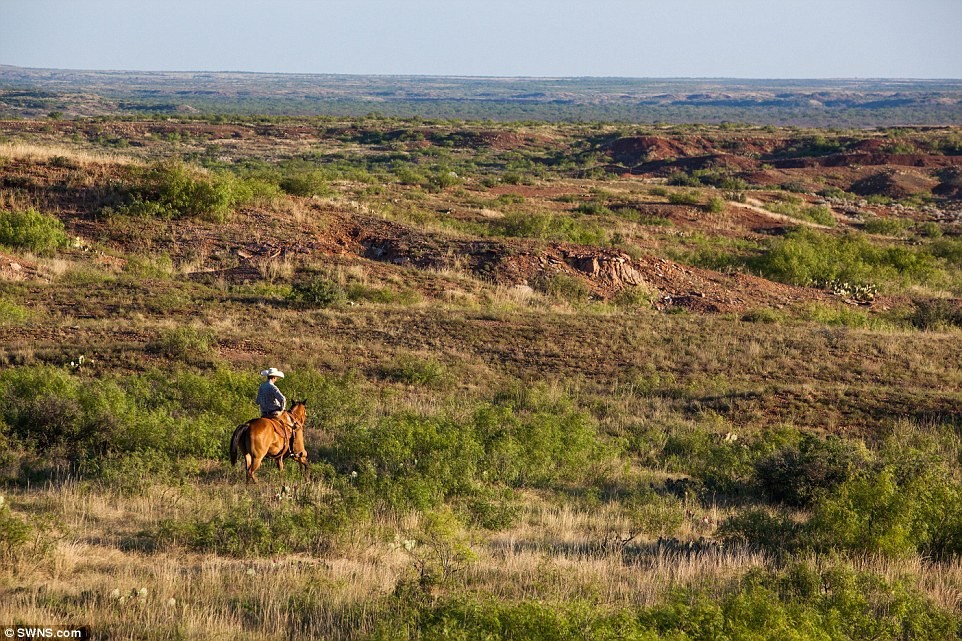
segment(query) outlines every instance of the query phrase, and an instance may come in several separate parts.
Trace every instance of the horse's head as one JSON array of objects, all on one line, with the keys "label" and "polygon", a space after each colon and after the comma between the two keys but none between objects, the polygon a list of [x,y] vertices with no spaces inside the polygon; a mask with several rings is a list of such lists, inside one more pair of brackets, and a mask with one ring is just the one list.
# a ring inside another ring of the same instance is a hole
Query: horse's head
[{"label": "horse's head", "polygon": [[302,427],[306,421],[306,400],[294,400],[291,407],[288,411],[297,423]]},{"label": "horse's head", "polygon": [[296,424],[292,438],[292,454],[298,459],[303,455],[306,461],[306,452],[304,444],[304,427],[307,419],[306,410],[306,399],[299,401],[294,401],[291,407],[288,411],[293,418]]}]

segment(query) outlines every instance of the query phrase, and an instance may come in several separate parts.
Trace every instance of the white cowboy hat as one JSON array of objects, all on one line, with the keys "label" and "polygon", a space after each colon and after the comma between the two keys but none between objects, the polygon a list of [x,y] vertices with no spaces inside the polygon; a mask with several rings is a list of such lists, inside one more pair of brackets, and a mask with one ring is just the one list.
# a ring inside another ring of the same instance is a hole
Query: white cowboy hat
[{"label": "white cowboy hat", "polygon": [[281,371],[273,367],[272,367],[265,370],[261,371],[260,375],[264,377],[271,377],[284,378],[285,374]]}]

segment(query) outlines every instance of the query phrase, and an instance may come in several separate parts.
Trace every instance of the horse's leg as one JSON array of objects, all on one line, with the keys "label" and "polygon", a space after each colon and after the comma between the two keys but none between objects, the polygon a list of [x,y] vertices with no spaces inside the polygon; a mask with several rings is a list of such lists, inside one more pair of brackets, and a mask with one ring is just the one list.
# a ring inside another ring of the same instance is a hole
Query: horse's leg
[{"label": "horse's leg", "polygon": [[245,466],[247,481],[249,483],[254,480],[252,474],[253,457],[248,451],[245,455]]},{"label": "horse's leg", "polygon": [[310,473],[308,461],[306,455],[298,458],[297,461],[302,467],[304,475],[304,479],[309,482],[310,478]]},{"label": "horse's leg", "polygon": [[263,457],[254,458],[249,469],[248,476],[249,480],[256,484],[257,482],[254,474],[260,466]]}]

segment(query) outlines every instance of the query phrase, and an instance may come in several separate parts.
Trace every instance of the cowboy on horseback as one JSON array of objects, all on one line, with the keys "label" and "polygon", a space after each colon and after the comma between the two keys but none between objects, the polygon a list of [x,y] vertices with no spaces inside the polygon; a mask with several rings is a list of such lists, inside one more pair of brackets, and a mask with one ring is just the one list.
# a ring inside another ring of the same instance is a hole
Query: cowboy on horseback
[{"label": "cowboy on horseback", "polygon": [[261,417],[278,420],[283,419],[285,424],[291,429],[295,424],[286,410],[287,400],[276,384],[277,379],[284,378],[284,373],[276,368],[270,367],[259,374],[267,379],[260,386],[255,401],[261,409]]},{"label": "cowboy on horseback", "polygon": [[248,482],[256,482],[254,475],[265,456],[276,460],[279,470],[284,471],[284,457],[291,457],[303,467],[305,478],[309,478],[308,457],[304,444],[304,427],[306,423],[306,401],[294,401],[290,410],[285,410],[287,400],[275,384],[276,380],[284,377],[284,373],[272,367],[260,373],[267,379],[259,388],[256,401],[261,410],[261,417],[236,426],[230,441],[230,454],[232,466],[240,457],[244,458]]}]

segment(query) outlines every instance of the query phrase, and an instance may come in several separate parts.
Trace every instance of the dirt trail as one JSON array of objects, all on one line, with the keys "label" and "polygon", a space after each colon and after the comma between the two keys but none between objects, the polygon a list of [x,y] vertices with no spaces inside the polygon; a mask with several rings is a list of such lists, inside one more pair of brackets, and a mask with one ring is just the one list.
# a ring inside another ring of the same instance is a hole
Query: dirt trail
[{"label": "dirt trail", "polygon": [[752,211],[763,215],[771,219],[795,225],[802,225],[814,228],[826,230],[832,229],[825,225],[769,211],[763,207],[763,203],[757,199],[747,198],[745,203],[730,203],[732,206]]}]

